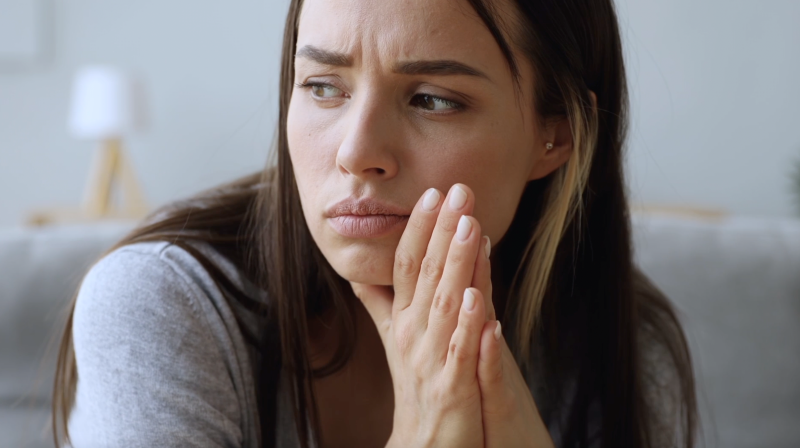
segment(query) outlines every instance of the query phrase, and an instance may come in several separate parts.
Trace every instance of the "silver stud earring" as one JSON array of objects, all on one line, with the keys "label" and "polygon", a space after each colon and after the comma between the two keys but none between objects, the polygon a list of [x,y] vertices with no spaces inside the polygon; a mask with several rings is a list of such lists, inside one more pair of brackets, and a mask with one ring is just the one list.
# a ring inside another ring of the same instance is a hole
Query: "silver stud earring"
[{"label": "silver stud earring", "polygon": [[547,144],[546,142],[546,149],[549,150],[553,149],[553,143],[548,142]]}]

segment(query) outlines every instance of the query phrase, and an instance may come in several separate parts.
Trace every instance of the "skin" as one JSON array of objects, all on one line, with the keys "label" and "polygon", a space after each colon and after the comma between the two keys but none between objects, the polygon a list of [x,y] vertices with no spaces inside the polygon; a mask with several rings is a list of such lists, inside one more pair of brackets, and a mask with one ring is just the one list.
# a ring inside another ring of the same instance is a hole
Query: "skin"
[{"label": "skin", "polygon": [[[495,339],[495,308],[490,263],[483,253],[486,240],[499,242],[511,224],[526,182],[546,176],[569,159],[572,145],[568,122],[558,121],[543,127],[531,106],[533,79],[530,64],[521,63],[521,99],[497,43],[465,0],[305,0],[299,24],[294,89],[287,120],[289,147],[306,222],[315,242],[334,270],[351,284],[360,301],[355,318],[360,332],[352,360],[340,373],[315,382],[324,447],[393,445],[422,446],[436,433],[436,446],[547,446],[551,443],[530,395],[503,338]],[[411,214],[408,224],[383,237],[356,239],[335,233],[324,213],[328,207],[349,196],[372,197],[400,206]],[[324,364],[336,342],[324,319],[309,323],[314,366]],[[444,60],[462,64],[473,73],[397,73],[404,64]],[[423,194],[433,187],[440,195],[435,211],[421,210]],[[456,185],[467,194],[466,204],[458,210],[447,205]],[[453,235],[463,214],[472,226],[466,242]],[[470,286],[477,305],[470,311],[463,307],[464,290]],[[413,439],[397,439],[402,432]],[[421,384],[410,379],[425,377]]]}]

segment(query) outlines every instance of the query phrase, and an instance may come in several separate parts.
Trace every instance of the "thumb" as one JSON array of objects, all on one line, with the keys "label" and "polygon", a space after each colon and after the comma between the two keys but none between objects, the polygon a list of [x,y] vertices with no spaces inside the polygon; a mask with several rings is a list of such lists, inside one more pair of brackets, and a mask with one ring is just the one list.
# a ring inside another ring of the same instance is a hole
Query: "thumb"
[{"label": "thumb", "polygon": [[392,286],[373,285],[350,282],[352,288],[354,293],[361,301],[373,320],[377,328],[381,338],[385,341],[385,337],[391,327],[392,315],[392,308],[394,295]]},{"label": "thumb", "polygon": [[[501,347],[503,342],[501,328],[499,321],[490,321],[485,323],[481,337],[481,344],[478,363],[478,379],[482,397],[482,406],[484,410],[490,413],[496,412],[501,405],[504,389],[504,379]],[[500,339],[495,336],[499,333]]]}]

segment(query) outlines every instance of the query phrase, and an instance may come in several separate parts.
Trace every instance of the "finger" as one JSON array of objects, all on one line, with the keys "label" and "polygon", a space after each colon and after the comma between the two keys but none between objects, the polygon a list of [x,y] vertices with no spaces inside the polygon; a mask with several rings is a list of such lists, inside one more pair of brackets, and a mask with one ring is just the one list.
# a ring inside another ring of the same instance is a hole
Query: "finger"
[{"label": "finger", "polygon": [[[448,193],[439,212],[433,232],[427,245],[426,252],[421,264],[420,271],[412,304],[416,317],[426,325],[434,295],[442,277],[450,246],[461,216],[471,214],[474,202],[474,196],[470,189],[462,184],[455,184]],[[461,292],[469,285],[468,281],[460,290],[458,294],[460,304]]]},{"label": "finger", "polygon": [[452,335],[445,364],[445,370],[458,386],[476,380],[476,372],[481,341],[482,330],[485,322],[485,311],[483,294],[475,288],[467,288],[464,292],[458,320],[458,325]]},{"label": "finger", "polygon": [[473,276],[474,262],[479,251],[484,250],[480,247],[480,226],[476,218],[465,215],[460,219],[456,233],[453,237],[440,283],[435,293],[428,320],[428,326],[424,336],[428,349],[442,361],[446,358],[448,344],[456,328],[463,297],[463,291],[468,288]]},{"label": "finger", "polygon": [[395,312],[406,309],[411,303],[416,286],[421,264],[427,250],[428,243],[436,223],[442,195],[436,188],[430,188],[420,198],[410,216],[395,253],[393,276],[393,284],[395,293],[394,308]]},{"label": "finger", "polygon": [[482,400],[482,407],[487,411],[491,411],[496,408],[493,403],[494,399],[498,402],[502,399],[504,390],[503,377],[503,371],[501,346],[502,330],[500,322],[494,321],[485,322],[481,336],[480,347],[477,370],[479,385],[481,390]]},{"label": "finger", "polygon": [[493,292],[491,278],[491,268],[489,256],[491,249],[491,243],[488,236],[483,236],[481,240],[481,245],[476,258],[471,286],[479,289],[485,298],[486,316],[486,321],[497,320],[493,301]]},{"label": "finger", "polygon": [[391,287],[382,285],[373,285],[350,282],[352,288],[354,293],[361,301],[376,325],[381,338],[385,342],[391,328],[392,318],[393,295]]}]

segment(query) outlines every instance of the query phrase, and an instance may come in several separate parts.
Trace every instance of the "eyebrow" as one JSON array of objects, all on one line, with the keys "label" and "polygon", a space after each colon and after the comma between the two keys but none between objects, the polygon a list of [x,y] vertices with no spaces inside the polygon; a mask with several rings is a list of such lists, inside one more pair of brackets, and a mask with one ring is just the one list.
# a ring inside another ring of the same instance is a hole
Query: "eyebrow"
[{"label": "eyebrow", "polygon": [[347,54],[325,50],[310,45],[306,45],[299,50],[295,55],[296,58],[299,57],[305,58],[324,65],[343,67],[349,67],[353,65],[352,59]]},{"label": "eyebrow", "polygon": [[438,76],[457,75],[464,75],[484,78],[489,80],[489,77],[479,70],[465,64],[456,61],[448,60],[433,60],[429,61],[418,61],[398,63],[393,70],[397,73],[408,75],[434,75]]},{"label": "eyebrow", "polygon": [[[491,80],[486,74],[479,70],[463,63],[451,60],[424,60],[398,63],[392,68],[395,73],[406,75],[425,75],[444,76],[463,75],[483,78],[487,80]],[[352,58],[343,53],[321,49],[310,45],[306,45],[297,52],[295,57],[305,58],[323,65],[339,67],[351,67],[353,64]]]}]

